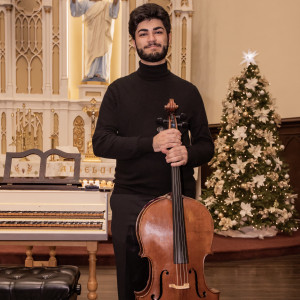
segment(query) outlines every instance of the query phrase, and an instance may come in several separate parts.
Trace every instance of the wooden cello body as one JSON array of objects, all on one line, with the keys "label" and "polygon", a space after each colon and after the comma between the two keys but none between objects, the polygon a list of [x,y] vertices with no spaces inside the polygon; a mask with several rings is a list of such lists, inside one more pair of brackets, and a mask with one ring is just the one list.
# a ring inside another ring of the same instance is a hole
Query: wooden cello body
[{"label": "wooden cello body", "polygon": [[167,194],[151,201],[141,212],[137,220],[136,227],[137,237],[140,244],[140,256],[148,258],[150,266],[149,277],[147,285],[144,290],[135,293],[137,300],[194,300],[198,299],[219,300],[219,292],[206,286],[204,275],[204,262],[206,255],[211,253],[211,249],[214,230],[212,217],[207,209],[200,203],[194,199],[187,197],[181,195],[180,169],[177,166],[172,169],[172,193]]}]

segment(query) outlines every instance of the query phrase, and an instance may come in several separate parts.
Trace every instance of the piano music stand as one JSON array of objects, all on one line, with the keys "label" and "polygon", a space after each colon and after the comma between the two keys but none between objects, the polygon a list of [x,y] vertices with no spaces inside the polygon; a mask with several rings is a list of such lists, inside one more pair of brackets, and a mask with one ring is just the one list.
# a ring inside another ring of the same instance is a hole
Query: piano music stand
[{"label": "piano music stand", "polygon": [[[81,154],[77,153],[68,153],[55,149],[51,149],[45,152],[38,149],[32,149],[19,153],[9,152],[6,154],[6,158],[3,181],[2,180],[0,190],[26,190],[30,189],[35,190],[53,190],[78,189],[80,174],[80,164]],[[97,299],[97,291],[98,285],[96,277],[96,255],[98,248],[98,240],[20,240],[0,240],[0,245],[21,245],[26,246],[26,254],[25,267],[41,266],[57,266],[56,253],[56,246],[73,246],[86,247],[89,257],[89,276],[87,285],[88,291],[87,298],[91,300],[93,299]],[[41,159],[39,173],[39,177],[34,178],[10,177],[12,162],[12,158],[23,158],[33,154],[38,155]],[[67,159],[74,159],[74,176],[66,178],[47,178],[46,176],[47,158],[52,155],[57,155]],[[34,261],[32,254],[32,250],[33,246],[49,246],[49,255],[50,257],[48,261]]]},{"label": "piano music stand", "polygon": [[[81,153],[67,153],[57,149],[51,149],[45,152],[38,149],[32,149],[22,152],[7,152],[6,157],[3,180],[1,184],[7,184],[14,185],[14,190],[18,186],[23,189],[27,189],[29,183],[32,190],[36,185],[41,189],[43,184],[50,189],[51,186],[56,189],[57,189],[59,185],[62,189],[68,185],[68,188],[73,185],[75,189],[79,184],[80,173],[80,169]],[[30,155],[36,155],[40,157],[39,177],[34,178],[14,177],[10,177],[12,162],[12,158],[25,158]],[[53,155],[57,155],[66,159],[74,159],[74,170],[73,177],[63,178],[52,178],[50,179],[46,177],[47,158]]]}]

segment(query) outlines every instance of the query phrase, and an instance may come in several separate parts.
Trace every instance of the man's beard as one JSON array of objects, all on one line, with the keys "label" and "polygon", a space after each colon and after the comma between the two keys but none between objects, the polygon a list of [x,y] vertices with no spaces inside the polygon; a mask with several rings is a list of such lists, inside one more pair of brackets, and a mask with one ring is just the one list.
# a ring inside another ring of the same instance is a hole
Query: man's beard
[{"label": "man's beard", "polygon": [[[140,58],[145,61],[150,62],[158,62],[162,60],[166,57],[168,51],[169,43],[168,41],[167,45],[164,45],[161,52],[155,52],[147,54],[145,53],[143,49],[136,47],[137,52]],[[156,45],[161,46],[158,44],[153,44]]]}]

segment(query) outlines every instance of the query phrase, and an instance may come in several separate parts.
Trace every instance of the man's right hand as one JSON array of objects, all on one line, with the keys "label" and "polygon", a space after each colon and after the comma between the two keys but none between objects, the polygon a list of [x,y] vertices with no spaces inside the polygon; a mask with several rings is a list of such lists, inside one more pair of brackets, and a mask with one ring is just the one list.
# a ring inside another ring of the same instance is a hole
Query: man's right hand
[{"label": "man's right hand", "polygon": [[161,152],[170,148],[181,145],[181,134],[179,130],[175,129],[168,129],[162,131],[153,137],[153,148],[155,152]]}]

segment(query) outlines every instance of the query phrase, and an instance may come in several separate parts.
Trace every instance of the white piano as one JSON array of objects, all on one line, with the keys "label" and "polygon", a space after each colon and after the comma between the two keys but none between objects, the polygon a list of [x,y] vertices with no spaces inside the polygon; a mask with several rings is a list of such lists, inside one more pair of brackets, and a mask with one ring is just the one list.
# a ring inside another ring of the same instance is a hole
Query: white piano
[{"label": "white piano", "polygon": [[[57,150],[50,150],[44,153],[37,148],[19,153],[7,153],[3,181],[0,185],[0,245],[21,245],[26,246],[26,255],[25,266],[29,267],[42,265],[57,266],[56,256],[56,246],[86,246],[89,256],[88,299],[96,299],[98,284],[96,278],[96,255],[99,241],[107,240],[107,208],[110,189],[102,189],[96,186],[87,186],[83,188],[79,183],[80,161],[80,154],[70,154]],[[20,158],[35,154],[41,158],[41,166],[38,178],[23,178],[18,179],[10,177],[10,171],[13,158]],[[46,178],[46,160],[52,155],[58,155],[68,159],[74,159],[74,178]],[[33,246],[49,246],[49,261],[34,261],[32,254]]]}]

